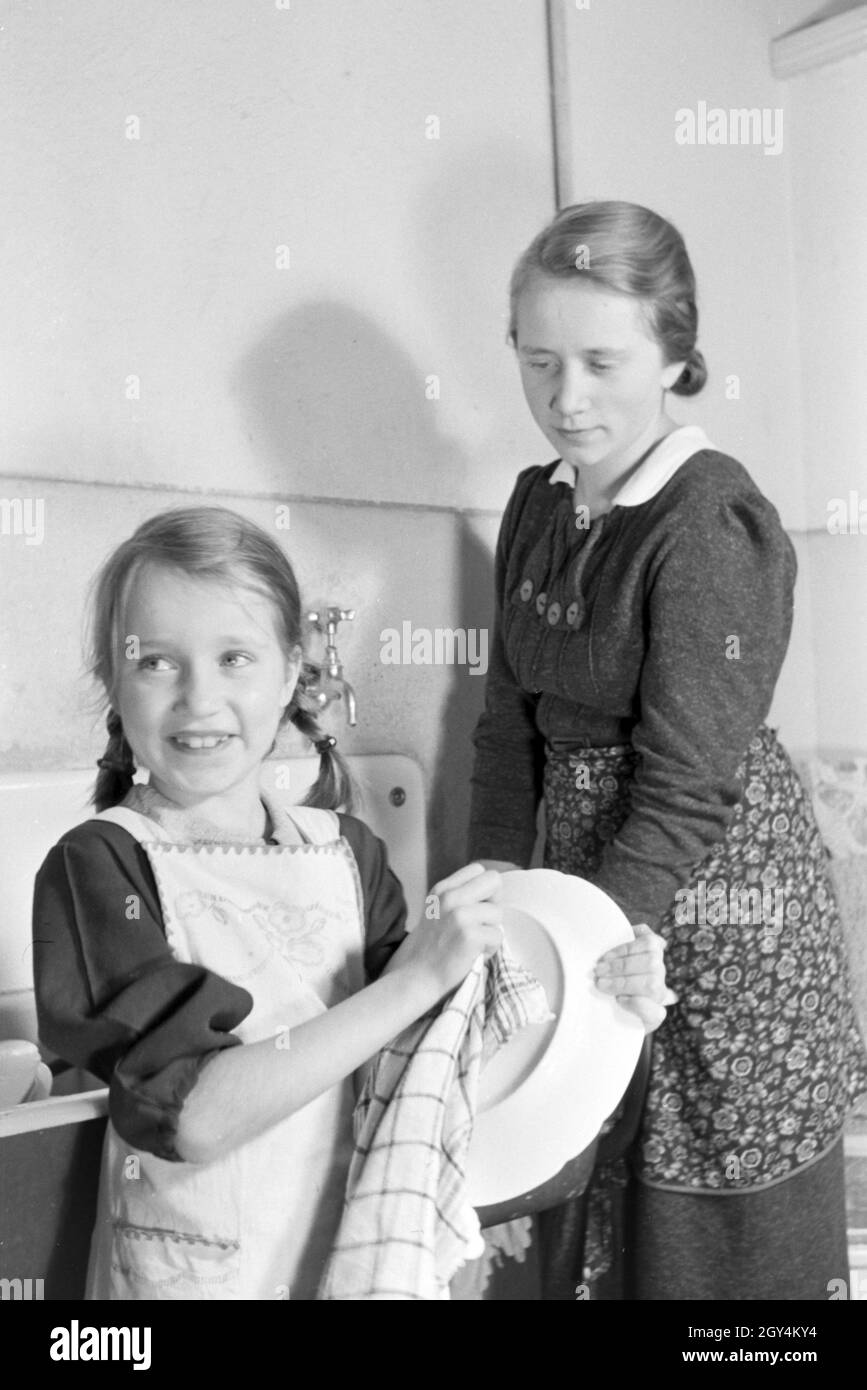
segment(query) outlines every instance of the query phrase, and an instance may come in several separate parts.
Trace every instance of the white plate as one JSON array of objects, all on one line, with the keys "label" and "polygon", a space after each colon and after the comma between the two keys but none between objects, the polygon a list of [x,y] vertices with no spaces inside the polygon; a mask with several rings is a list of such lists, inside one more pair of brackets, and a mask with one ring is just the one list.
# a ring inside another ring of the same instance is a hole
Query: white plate
[{"label": "white plate", "polygon": [[593,969],[599,957],[612,947],[635,936],[626,916],[604,892],[582,879],[550,870],[513,871],[503,875],[503,918],[507,951],[543,982],[555,1019],[522,1029],[491,1060],[482,1073],[476,1122],[468,1159],[467,1196],[473,1206],[482,1207],[508,1201],[547,1182],[594,1140],[602,1125],[623,1097],[640,1055],[644,1034],[642,1022],[593,985]]}]

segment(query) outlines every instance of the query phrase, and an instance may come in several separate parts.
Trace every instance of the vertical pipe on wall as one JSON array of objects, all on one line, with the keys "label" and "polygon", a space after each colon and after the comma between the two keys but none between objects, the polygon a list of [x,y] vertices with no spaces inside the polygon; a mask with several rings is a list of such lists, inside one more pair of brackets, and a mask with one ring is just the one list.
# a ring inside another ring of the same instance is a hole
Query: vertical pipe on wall
[{"label": "vertical pipe on wall", "polygon": [[568,24],[567,0],[547,0],[547,38],[550,92],[555,202],[557,210],[573,202],[572,187],[572,126],[569,96],[567,28]]}]

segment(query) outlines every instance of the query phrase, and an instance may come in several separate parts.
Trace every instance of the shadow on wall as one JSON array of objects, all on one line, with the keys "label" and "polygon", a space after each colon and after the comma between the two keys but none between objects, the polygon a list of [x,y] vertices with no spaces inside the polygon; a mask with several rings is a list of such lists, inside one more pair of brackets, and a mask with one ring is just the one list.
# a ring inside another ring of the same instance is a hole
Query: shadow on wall
[{"label": "shadow on wall", "polygon": [[792,33],[801,31],[816,24],[860,8],[865,0],[828,0],[828,2],[807,18],[804,19],[791,30],[783,30],[783,32]]},{"label": "shadow on wall", "polygon": [[[446,745],[432,781],[429,810],[430,823],[438,828],[434,844],[442,851],[430,861],[438,877],[453,872],[467,862],[467,846],[473,760],[472,734],[484,704],[486,679],[483,675],[472,676],[466,667],[457,667],[454,672],[443,712]],[[473,532],[464,518],[459,518],[457,561],[459,580],[455,619],[455,627],[486,630],[488,660],[492,646],[495,608],[493,558],[486,547]]]},{"label": "shadow on wall", "polygon": [[[276,319],[239,364],[232,383],[255,452],[265,451],[286,481],[287,493],[377,501],[406,492],[407,470],[440,469],[455,477],[469,465],[459,446],[436,431],[437,414],[425,400],[423,374],[401,349],[362,314],[336,302],[308,303]],[[469,740],[484,699],[484,676],[471,676],[466,665],[443,670],[443,680],[419,684],[412,668],[394,668],[394,681],[406,681],[406,697],[399,687],[389,692],[391,708],[398,702],[408,750],[429,768],[428,859],[431,882],[465,863],[472,746]],[[459,513],[454,515],[452,541],[442,558],[442,572],[431,575],[427,610],[435,624],[450,628],[483,628],[491,635],[493,603],[492,561]],[[408,593],[419,592],[418,560],[402,542],[400,509],[388,518],[396,536],[392,556],[369,555],[370,568],[393,575],[390,582],[399,586],[404,565]],[[402,741],[387,704],[379,703],[371,731],[384,752]],[[316,462],[319,483],[311,487],[311,460]],[[333,558],[323,556],[320,573],[333,567]],[[368,558],[363,550],[351,563],[364,565]],[[378,606],[374,598],[372,609],[358,618],[370,619]]]},{"label": "shadow on wall", "polygon": [[[414,211],[411,244],[418,258],[413,274],[430,323],[437,327],[441,340],[448,344],[448,369],[455,386],[489,437],[502,441],[504,413],[506,421],[525,421],[526,413],[511,348],[507,344],[510,280],[516,260],[554,213],[553,162],[532,160],[522,145],[493,139],[447,162],[423,189]],[[492,368],[494,363],[511,399],[490,399]],[[514,475],[531,460],[501,459],[499,464]],[[503,101],[515,101],[514,93],[503,93]],[[527,425],[527,439],[534,433]]]},{"label": "shadow on wall", "polygon": [[[429,318],[449,347],[450,374],[476,419],[478,455],[494,450],[498,469],[507,476],[505,496],[511,492],[517,472],[535,459],[510,451],[501,457],[505,421],[523,421],[526,413],[512,350],[507,343],[509,282],[516,259],[555,211],[553,161],[532,160],[522,143],[493,139],[445,162],[424,188],[413,211],[413,244],[419,257],[416,276]],[[441,861],[432,861],[442,875],[465,864],[474,752],[470,738],[484,705],[485,679],[456,667],[443,713],[447,747],[434,776],[429,816],[440,832]],[[456,543],[457,584],[455,626],[487,630],[490,657],[495,612],[493,555],[466,518],[459,516]],[[498,375],[509,398],[491,399],[491,358],[500,357]],[[514,101],[514,92],[502,90],[503,103]],[[548,446],[537,446],[547,462]],[[503,492],[487,504],[496,507]],[[455,275],[457,265],[466,273]]]},{"label": "shadow on wall", "polygon": [[278,317],[243,358],[231,380],[254,452],[264,450],[285,477],[287,490],[305,495],[376,502],[407,499],[406,472],[438,472],[457,480],[467,465],[458,442],[445,437],[436,429],[437,411],[425,398],[424,374],[403,350],[368,317],[343,303],[328,300],[303,304]]},{"label": "shadow on wall", "polygon": [[[407,266],[427,321],[419,341],[433,340],[443,358],[421,367],[377,322],[346,303],[327,299],[302,303],[277,317],[243,357],[231,381],[254,453],[266,455],[290,494],[380,502],[430,497],[447,506],[462,506],[470,457],[501,446],[509,431],[499,386],[492,391],[490,354],[502,353],[503,388],[519,393],[506,345],[508,282],[516,256],[555,210],[552,162],[533,158],[526,144],[496,139],[431,165],[432,173],[412,207],[404,209]],[[409,730],[406,750],[420,752],[429,771],[428,846],[431,882],[465,863],[473,749],[470,738],[484,701],[485,678],[457,665],[399,711]],[[429,611],[443,627],[487,630],[489,649],[493,626],[493,567],[488,548],[458,512],[443,572],[431,574]],[[460,439],[441,431],[442,412],[424,396],[426,370],[439,374],[464,423]],[[394,512],[395,548],[410,587],[418,584],[418,559],[400,546],[401,512]],[[397,730],[380,710],[382,748],[393,747]],[[506,457],[501,464],[512,476],[531,459]],[[416,490],[407,478],[431,479]],[[503,103],[515,100],[504,86]]]}]

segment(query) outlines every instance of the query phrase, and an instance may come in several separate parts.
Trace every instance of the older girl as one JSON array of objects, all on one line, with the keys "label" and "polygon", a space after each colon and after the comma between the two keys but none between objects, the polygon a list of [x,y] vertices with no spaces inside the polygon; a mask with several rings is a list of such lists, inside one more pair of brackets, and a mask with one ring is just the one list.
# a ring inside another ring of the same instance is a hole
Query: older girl
[{"label": "older girl", "polygon": [[668,412],[668,392],[692,396],[704,385],[692,267],[677,229],[649,209],[620,201],[566,207],[535,239],[517,263],[511,286],[511,332],[529,410],[558,457],[520,474],[505,512],[496,554],[497,620],[483,714],[477,727],[470,853],[495,867],[527,866],[533,848],[538,801],[545,795],[546,865],[590,879],[667,939],[669,982],[679,1000],[654,1038],[648,1098],[630,1173],[600,1173],[590,1199],[547,1215],[541,1222],[547,1298],[570,1298],[586,1283],[594,1296],[648,1299],[824,1298],[830,1278],[848,1277],[841,1135],[848,1107],[867,1085],[867,1063],[851,1005],[839,918],[812,809],[785,750],[765,722],[789,639],[796,561],[776,511],[741,464],[714,446],[699,427],[679,427]]}]

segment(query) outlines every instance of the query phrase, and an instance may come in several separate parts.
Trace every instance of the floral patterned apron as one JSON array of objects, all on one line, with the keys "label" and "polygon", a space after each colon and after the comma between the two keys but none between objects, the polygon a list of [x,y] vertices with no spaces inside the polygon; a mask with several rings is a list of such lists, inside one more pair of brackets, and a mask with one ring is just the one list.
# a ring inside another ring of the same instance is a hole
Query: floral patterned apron
[{"label": "floral patterned apron", "polygon": [[[164,1161],[149,1153],[134,1153],[109,1122],[103,1156],[98,1216],[92,1245],[87,1297],[91,1299],[156,1300],[313,1299],[340,1219],[352,1144],[353,1080],[348,1078],[258,1137],[206,1164]],[[251,992],[253,1012],[234,1030],[246,1044],[267,1039],[322,1013],[363,987],[363,902],[356,862],[332,812],[294,807],[289,816],[306,842],[300,845],[178,844],[154,821],[124,806],[101,813],[133,834],[146,851],[156,879],[169,948],[178,961],[203,965]]]},{"label": "floral patterned apron", "polygon": [[[843,935],[824,848],[808,795],[775,731],[763,724],[752,738],[736,775],[745,789],[725,836],[693,870],[688,887],[718,894],[708,900],[707,925],[683,920],[675,902],[653,928],[667,940],[667,981],[680,999],[653,1037],[651,1072],[640,1134],[629,1160],[599,1167],[585,1197],[541,1216],[545,1299],[573,1299],[582,1284],[592,1298],[624,1299],[622,1257],[626,1242],[628,1169],[645,1184],[677,1192],[703,1195],[753,1193],[788,1179],[827,1154],[839,1139],[848,1108],[867,1086],[867,1060],[852,1005]],[[605,847],[628,817],[638,756],[630,744],[565,753],[548,752],[545,774],[546,866],[592,879]],[[729,918],[728,906],[745,902],[750,889],[763,890],[758,917]],[[589,787],[576,785],[577,767],[590,770]],[[715,920],[712,908],[721,895],[727,909]]]}]

